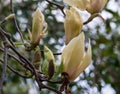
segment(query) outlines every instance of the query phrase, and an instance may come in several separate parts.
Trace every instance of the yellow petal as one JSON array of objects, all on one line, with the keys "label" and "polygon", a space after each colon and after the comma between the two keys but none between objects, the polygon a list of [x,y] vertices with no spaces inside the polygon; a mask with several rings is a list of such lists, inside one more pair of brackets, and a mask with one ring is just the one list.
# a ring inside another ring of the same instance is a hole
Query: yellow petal
[{"label": "yellow petal", "polygon": [[77,37],[75,36],[79,35],[79,33],[80,33],[82,29],[83,23],[82,19],[79,13],[75,8],[71,7],[70,10],[66,10],[66,16],[64,24],[65,32],[66,44],[68,44],[72,38]]},{"label": "yellow petal", "polygon": [[85,37],[84,39],[84,34],[82,31],[77,37],[73,38],[67,46],[63,49],[62,56],[63,68],[63,72],[64,72],[68,73],[70,77],[71,77],[71,76],[74,72],[81,61],[84,55],[84,41]]},{"label": "yellow petal", "polygon": [[82,61],[81,61],[79,65],[75,70],[73,74],[71,75],[70,80],[71,81],[75,80],[80,74],[82,72],[83,72],[90,63],[92,59],[92,55],[91,50],[90,40],[89,39],[89,43],[87,52],[84,57]]},{"label": "yellow petal", "polygon": [[88,3],[88,1],[86,0],[64,0],[62,1],[70,6],[76,7],[82,10],[85,10]]},{"label": "yellow petal", "polygon": [[29,28],[28,31],[28,36],[31,42],[32,38],[32,34]]},{"label": "yellow petal", "polygon": [[38,43],[39,43],[39,42],[42,32],[44,24],[44,16],[40,10],[38,9],[37,9],[34,14],[33,18],[32,27],[32,42],[33,44]]},{"label": "yellow petal", "polygon": [[92,0],[88,1],[91,2],[87,5],[87,9],[86,9],[89,13],[94,14],[95,13],[99,13],[104,7],[107,2],[107,0]]}]

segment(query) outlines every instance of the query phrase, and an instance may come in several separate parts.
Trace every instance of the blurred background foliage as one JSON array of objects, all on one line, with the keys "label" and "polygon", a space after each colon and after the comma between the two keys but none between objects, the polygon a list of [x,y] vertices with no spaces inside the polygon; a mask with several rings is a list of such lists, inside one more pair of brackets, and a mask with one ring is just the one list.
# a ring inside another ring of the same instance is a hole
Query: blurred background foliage
[{"label": "blurred background foliage", "polygon": [[[100,18],[96,18],[91,22],[86,25],[84,25],[83,30],[84,31],[86,35],[86,39],[90,38],[91,39],[92,49],[92,55],[93,53],[92,59],[93,59],[91,64],[75,81],[70,84],[70,88],[71,88],[73,93],[76,94],[120,94],[120,6],[120,0],[108,0],[108,2],[105,8],[101,13],[101,14],[106,21],[105,23],[102,22]],[[49,47],[50,47],[53,52],[61,52],[61,48],[63,47],[64,43],[64,26],[63,24],[64,20],[64,16],[60,10],[56,6],[52,6],[49,4],[44,0],[13,0],[14,4],[14,9],[19,26],[22,33],[24,37],[24,39],[27,39],[28,35],[28,30],[27,32],[28,27],[31,31],[32,21],[32,16],[37,7],[39,7],[45,16],[45,19],[48,25],[48,35],[41,40],[41,44],[45,44]],[[34,81],[30,79],[27,80],[22,78],[18,76],[13,73],[8,69],[7,72],[7,76],[4,83],[4,87],[3,90],[4,94],[39,94],[35,81]],[[14,27],[12,19],[1,26],[3,27],[5,31],[9,32],[13,36],[12,38],[14,42],[19,41],[20,41],[19,35],[16,31]],[[9,0],[0,0],[0,22],[4,18],[10,14],[10,7]],[[8,63],[10,65],[14,67],[18,70],[22,71],[21,66],[16,63],[16,62],[9,58]],[[89,14],[81,13],[84,21],[88,18]],[[45,90],[44,90],[40,93],[43,94],[54,94],[49,91]],[[63,5],[63,4],[62,0],[51,0],[55,2]],[[0,75],[2,71],[2,66],[0,63]],[[21,50],[21,54],[25,55],[25,51]],[[0,51],[0,53],[0,59],[2,56]],[[31,58],[32,54],[31,56],[27,57]]]}]

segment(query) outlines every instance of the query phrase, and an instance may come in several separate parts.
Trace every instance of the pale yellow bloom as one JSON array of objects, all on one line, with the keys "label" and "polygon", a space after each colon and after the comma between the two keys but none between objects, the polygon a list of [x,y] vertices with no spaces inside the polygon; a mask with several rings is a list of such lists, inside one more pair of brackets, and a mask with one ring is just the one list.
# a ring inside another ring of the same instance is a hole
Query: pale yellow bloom
[{"label": "pale yellow bloom", "polygon": [[95,13],[99,13],[104,7],[107,2],[107,0],[64,0],[62,1],[70,6],[73,6],[78,8],[82,10],[86,10],[90,13],[92,14]]},{"label": "pale yellow bloom", "polygon": [[76,7],[82,10],[85,10],[88,3],[88,1],[86,0],[64,0],[62,1],[70,6]]},{"label": "pale yellow bloom", "polygon": [[88,4],[86,9],[89,13],[94,14],[95,13],[99,13],[104,7],[107,2],[107,0],[89,0],[89,4]]},{"label": "pale yellow bloom", "polygon": [[31,43],[37,45],[38,45],[41,37],[42,37],[43,33],[42,30],[43,32],[44,22],[44,16],[40,10],[38,9],[37,9],[34,14],[33,16],[32,29],[32,36]]},{"label": "pale yellow bloom", "polygon": [[82,19],[79,13],[75,8],[71,7],[70,10],[66,10],[66,16],[64,24],[65,32],[66,44],[68,44],[70,40],[78,35],[80,34],[78,33],[80,33],[82,29],[83,23]]},{"label": "pale yellow bloom", "polygon": [[90,40],[89,43],[88,47],[87,52],[85,52],[85,48],[84,48],[85,46],[84,41],[85,39],[84,34],[82,31],[77,37],[73,38],[67,46],[63,49],[62,56],[63,69],[62,72],[64,72],[68,74],[69,75],[69,79],[68,79],[70,82],[76,79],[80,74],[83,70],[85,70],[86,67],[90,64],[91,60],[91,49]]}]

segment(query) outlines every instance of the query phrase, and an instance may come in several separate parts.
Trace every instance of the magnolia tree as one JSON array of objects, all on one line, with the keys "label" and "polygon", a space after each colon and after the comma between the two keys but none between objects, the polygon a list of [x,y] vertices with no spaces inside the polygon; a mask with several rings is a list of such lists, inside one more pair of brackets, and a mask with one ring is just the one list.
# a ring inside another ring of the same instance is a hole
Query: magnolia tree
[{"label": "magnolia tree", "polygon": [[[43,89],[47,89],[51,91],[55,92],[58,94],[62,94],[63,90],[66,94],[71,94],[72,92],[69,87],[69,84],[73,82],[84,70],[88,67],[92,60],[92,53],[90,41],[90,38],[88,39],[87,44],[87,50],[85,50],[85,32],[82,31],[83,26],[92,21],[95,17],[100,17],[104,22],[104,18],[100,15],[100,10],[101,12],[107,2],[107,0],[63,0],[63,1],[68,7],[63,6],[53,2],[46,0],[48,3],[57,6],[62,12],[64,16],[65,20],[63,24],[65,32],[65,46],[61,53],[53,53],[46,45],[41,43],[42,37],[47,36],[49,31],[46,29],[49,27],[46,22],[45,19],[44,15],[38,7],[34,13],[32,23],[32,30],[28,29],[28,31],[29,37],[25,39],[19,29],[13,9],[12,4],[12,0],[10,2],[12,13],[6,17],[4,19],[0,24],[0,33],[1,45],[0,50],[2,51],[3,57],[0,61],[1,62],[3,66],[2,73],[0,81],[0,89],[2,94],[2,88],[6,73],[7,73],[6,69],[8,68],[9,69],[16,74],[26,79],[31,78],[35,80],[40,91]],[[14,21],[15,26],[16,30],[19,34],[21,39],[21,42],[14,42],[12,39],[13,36],[5,31],[2,27],[3,23],[9,21],[7,20],[13,19]],[[21,65],[24,70],[22,73],[15,69],[6,62],[8,62],[8,58],[11,58],[18,62],[17,63]],[[83,22],[82,18],[79,12],[80,11],[87,11],[91,15],[89,19],[85,22]],[[57,64],[54,56],[55,54],[57,55],[61,55],[61,60],[60,58],[59,64]],[[59,84],[59,88],[53,88],[50,84],[50,86],[46,83],[55,84]],[[29,56],[29,53],[32,53],[32,59],[27,58],[26,56]],[[25,52],[24,56],[21,52],[21,49],[22,50],[26,51]],[[42,50],[41,48],[40,50],[41,45],[44,45]]]}]

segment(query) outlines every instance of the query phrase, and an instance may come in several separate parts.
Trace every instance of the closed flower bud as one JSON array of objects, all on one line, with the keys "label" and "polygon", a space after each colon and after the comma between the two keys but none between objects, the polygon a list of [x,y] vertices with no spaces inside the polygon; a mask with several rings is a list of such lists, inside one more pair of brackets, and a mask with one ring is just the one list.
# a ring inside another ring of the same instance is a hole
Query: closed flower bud
[{"label": "closed flower bud", "polygon": [[78,35],[80,34],[78,33],[80,33],[82,29],[83,23],[82,19],[79,13],[75,8],[71,7],[70,10],[66,10],[66,16],[64,24],[65,32],[66,43],[67,45],[70,41],[72,39]]},{"label": "closed flower bud", "polygon": [[82,31],[77,37],[73,38],[70,42],[63,50],[62,54],[62,58],[63,68],[62,73],[67,73],[68,75],[68,81],[70,81],[70,82],[74,80],[79,76],[81,72],[85,70],[86,67],[90,64],[91,60],[91,49],[90,40],[89,43],[88,48],[86,53],[85,51],[85,47],[84,49],[85,44],[84,43],[85,37],[84,39],[84,34]]},{"label": "closed flower bud", "polygon": [[80,9],[81,10],[86,10],[90,13],[92,14],[97,13],[99,13],[104,7],[107,2],[107,0],[64,0],[62,1],[70,6],[76,7]]},{"label": "closed flower bud", "polygon": [[38,45],[41,37],[42,37],[43,33],[42,30],[43,32],[44,22],[44,16],[40,10],[38,9],[37,9],[34,14],[33,16],[32,29],[32,37],[31,42],[34,46]]},{"label": "closed flower bud", "polygon": [[62,1],[70,6],[76,7],[82,10],[85,10],[88,3],[88,1],[86,0],[64,0]]},{"label": "closed flower bud", "polygon": [[7,20],[11,19],[15,17],[15,14],[13,13],[11,14],[4,19]]},{"label": "closed flower bud", "polygon": [[107,0],[89,0],[89,4],[88,4],[86,9],[89,13],[94,14],[95,13],[99,13],[104,7],[107,2]]}]

